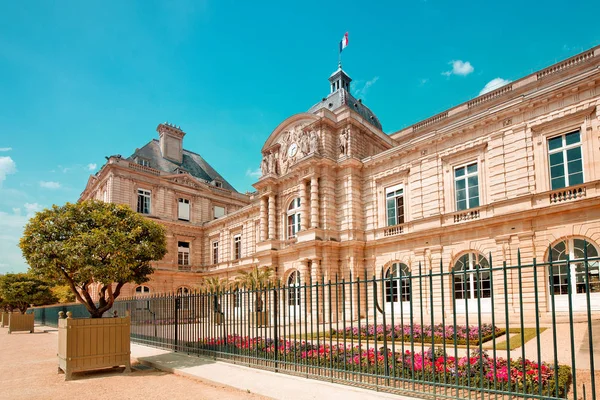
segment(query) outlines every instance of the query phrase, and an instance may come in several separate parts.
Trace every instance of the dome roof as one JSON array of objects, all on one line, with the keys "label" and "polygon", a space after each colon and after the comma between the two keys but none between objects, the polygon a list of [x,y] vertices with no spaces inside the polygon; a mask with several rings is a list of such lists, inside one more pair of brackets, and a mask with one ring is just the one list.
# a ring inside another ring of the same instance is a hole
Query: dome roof
[{"label": "dome roof", "polygon": [[340,63],[337,70],[333,72],[329,78],[331,91],[330,95],[309,109],[308,113],[314,113],[323,108],[333,111],[345,105],[357,113],[368,123],[382,131],[382,126],[375,114],[359,100],[358,100],[350,94],[350,83],[352,80],[348,74],[343,70]]},{"label": "dome roof", "polygon": [[380,130],[382,130],[382,125],[377,117],[368,107],[363,104],[361,100],[358,100],[343,88],[342,88],[332,93],[327,97],[318,103],[312,106],[308,111],[310,113],[314,113],[323,108],[326,108],[333,111],[342,106],[345,105],[360,115],[368,123]]}]

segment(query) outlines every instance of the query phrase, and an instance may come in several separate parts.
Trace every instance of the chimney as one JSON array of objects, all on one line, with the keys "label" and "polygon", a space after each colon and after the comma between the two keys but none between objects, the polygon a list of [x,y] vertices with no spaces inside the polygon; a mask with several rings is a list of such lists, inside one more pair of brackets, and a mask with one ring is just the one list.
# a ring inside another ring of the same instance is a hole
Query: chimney
[{"label": "chimney", "polygon": [[179,126],[166,122],[158,125],[157,130],[159,137],[160,148],[162,157],[179,164],[181,164],[183,159],[183,138],[186,133],[182,131]]}]

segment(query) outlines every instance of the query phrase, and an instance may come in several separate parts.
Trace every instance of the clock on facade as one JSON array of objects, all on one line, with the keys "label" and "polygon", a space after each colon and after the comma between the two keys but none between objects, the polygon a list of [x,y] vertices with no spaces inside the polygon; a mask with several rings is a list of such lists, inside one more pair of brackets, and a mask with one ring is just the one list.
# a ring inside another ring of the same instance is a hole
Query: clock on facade
[{"label": "clock on facade", "polygon": [[296,154],[298,149],[298,145],[296,143],[292,143],[288,149],[288,156],[290,157],[294,157]]}]

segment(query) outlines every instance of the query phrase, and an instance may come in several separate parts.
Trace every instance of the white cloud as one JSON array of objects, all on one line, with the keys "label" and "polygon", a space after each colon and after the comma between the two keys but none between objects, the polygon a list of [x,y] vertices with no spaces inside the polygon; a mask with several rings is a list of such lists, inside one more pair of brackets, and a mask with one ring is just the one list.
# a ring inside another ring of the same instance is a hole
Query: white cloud
[{"label": "white cloud", "polygon": [[356,97],[364,100],[369,89],[372,86],[379,80],[379,76],[375,76],[375,77],[367,81],[353,81],[351,84],[351,90],[352,94]]},{"label": "white cloud", "polygon": [[486,93],[494,90],[511,82],[511,80],[507,80],[498,77],[493,79],[485,85],[483,89],[479,92],[479,95],[482,95]]},{"label": "white cloud", "polygon": [[13,161],[11,157],[0,157],[0,189],[2,186],[2,184],[6,177],[8,175],[16,173],[16,165],[14,161]]},{"label": "white cloud", "polygon": [[7,152],[12,150],[12,148],[10,147],[3,147],[5,148],[0,148],[0,152]]},{"label": "white cloud", "polygon": [[442,72],[442,75],[448,76],[452,75],[456,75],[465,76],[473,72],[474,68],[469,61],[464,62],[461,60],[454,60],[448,63],[452,65],[452,70],[448,71]]},{"label": "white cloud", "polygon": [[87,165],[87,169],[90,171],[92,171],[96,170],[97,166],[97,164],[95,163],[91,163]]},{"label": "white cloud", "polygon": [[12,208],[13,213],[0,212],[0,253],[2,257],[0,265],[0,274],[11,272],[25,272],[27,269],[27,265],[18,246],[19,240],[23,234],[24,227],[35,212],[44,208],[37,203],[25,203],[23,207],[28,213],[22,216],[21,208]]},{"label": "white cloud", "polygon": [[246,176],[254,178],[260,178],[262,175],[261,169],[259,168],[255,169],[257,170],[252,170],[248,169],[246,172]]},{"label": "white cloud", "polygon": [[39,183],[40,187],[48,189],[57,189],[61,187],[60,183],[59,182],[49,181],[40,181]]},{"label": "white cloud", "polygon": [[[40,205],[36,202],[37,203],[25,203],[24,206],[26,213],[27,216],[31,216],[37,212],[42,210],[44,207]],[[16,209],[19,210],[19,215],[20,213],[20,209]],[[15,210],[14,208],[13,211]]]}]

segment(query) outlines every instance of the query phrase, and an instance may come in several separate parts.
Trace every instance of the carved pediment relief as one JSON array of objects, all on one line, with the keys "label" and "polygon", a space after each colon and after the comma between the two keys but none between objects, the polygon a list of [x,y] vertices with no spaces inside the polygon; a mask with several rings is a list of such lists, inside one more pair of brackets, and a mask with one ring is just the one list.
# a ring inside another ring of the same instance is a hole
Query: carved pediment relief
[{"label": "carved pediment relief", "polygon": [[192,187],[198,189],[201,187],[197,181],[193,178],[190,176],[186,174],[178,174],[178,175],[170,177],[168,177],[164,178],[168,181],[186,186]]},{"label": "carved pediment relief", "polygon": [[263,156],[261,164],[261,170],[263,176],[271,174],[276,175],[285,175],[293,165],[301,159],[311,154],[319,154],[321,145],[321,135],[319,131],[316,127],[312,126],[314,121],[299,121],[280,129],[278,128],[277,136],[269,138],[263,150]]}]

